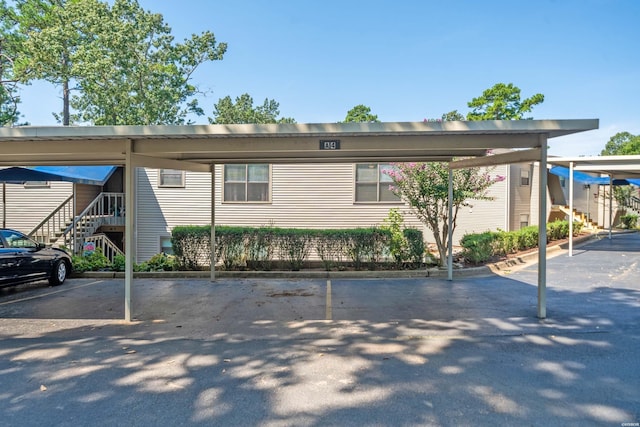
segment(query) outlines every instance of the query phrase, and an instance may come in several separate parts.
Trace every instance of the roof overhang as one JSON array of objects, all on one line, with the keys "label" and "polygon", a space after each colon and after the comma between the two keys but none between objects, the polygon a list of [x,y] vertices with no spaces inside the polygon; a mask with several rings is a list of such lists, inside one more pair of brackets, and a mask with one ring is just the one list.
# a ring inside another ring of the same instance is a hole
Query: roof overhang
[{"label": "roof overhang", "polygon": [[0,128],[0,166],[61,165],[125,165],[127,152],[133,153],[135,166],[162,167],[190,170],[209,170],[211,164],[228,163],[303,163],[405,161],[449,161],[457,157],[486,156],[487,150],[504,149],[528,149],[540,147],[547,139],[599,128],[597,119],[579,120],[464,121],[442,122],[342,123],[306,124],[153,126],[42,127]]},{"label": "roof overhang", "polygon": [[636,179],[640,178],[640,155],[625,155],[621,156],[603,156],[581,157],[548,157],[548,163],[569,168],[572,163],[575,171],[590,172],[609,175],[614,179]]},{"label": "roof overhang", "polygon": [[116,168],[115,166],[36,166],[32,167],[12,167],[0,169],[0,182],[17,183],[21,184],[30,181],[62,181],[92,185],[104,185]]}]

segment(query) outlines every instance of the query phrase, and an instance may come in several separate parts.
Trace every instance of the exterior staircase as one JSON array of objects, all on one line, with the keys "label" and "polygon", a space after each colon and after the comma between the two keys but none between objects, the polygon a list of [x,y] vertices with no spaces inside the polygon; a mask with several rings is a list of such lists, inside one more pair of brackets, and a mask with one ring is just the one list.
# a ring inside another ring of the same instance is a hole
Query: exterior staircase
[{"label": "exterior staircase", "polygon": [[100,248],[111,262],[115,256],[123,253],[105,234],[95,234],[100,227],[107,225],[117,225],[124,226],[125,207],[124,202],[125,197],[124,193],[102,192],[78,215],[73,217],[73,195],[69,197],[28,234],[32,238],[37,241],[48,245],[67,248],[75,254],[81,253],[85,243],[93,243],[96,248]]},{"label": "exterior staircase", "polygon": [[[588,218],[587,215],[582,212],[578,211],[575,208],[573,211],[573,219],[574,221],[582,223],[585,230],[597,230],[601,228],[595,223]],[[570,217],[571,213],[569,206],[557,205],[553,205],[551,211],[549,221],[552,221],[558,219],[566,219],[567,216]]]},{"label": "exterior staircase", "polygon": [[630,196],[624,201],[623,206],[624,207],[630,210],[634,211],[634,213],[640,215],[640,198],[639,198],[635,196]]}]

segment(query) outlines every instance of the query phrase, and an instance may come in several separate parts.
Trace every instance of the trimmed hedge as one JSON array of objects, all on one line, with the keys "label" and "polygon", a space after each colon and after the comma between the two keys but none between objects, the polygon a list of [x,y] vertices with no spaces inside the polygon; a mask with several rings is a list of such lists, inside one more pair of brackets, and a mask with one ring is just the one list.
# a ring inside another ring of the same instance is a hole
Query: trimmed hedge
[{"label": "trimmed hedge", "polygon": [[[312,252],[316,254],[325,269],[343,268],[347,262],[356,269],[367,268],[373,269],[391,261],[390,249],[391,233],[387,230],[377,227],[349,229],[294,229],[290,228],[217,226],[215,231],[216,249],[216,259],[226,270],[237,269],[270,270],[275,267],[292,270],[300,270],[309,259]],[[172,244],[178,270],[197,270],[209,268],[211,251],[210,238],[211,226],[177,226],[172,231]],[[408,228],[403,231],[410,248],[403,262],[413,268],[421,265],[425,250],[422,232],[416,229]]]},{"label": "trimmed hedge", "polygon": [[[528,226],[516,231],[509,232],[503,231],[477,233],[464,235],[460,242],[462,248],[462,255],[466,261],[474,264],[478,264],[486,262],[495,257],[501,257],[510,254],[538,247],[538,239],[539,235],[537,226]],[[567,238],[569,234],[569,225],[568,221],[557,221],[547,224],[547,242]],[[581,232],[583,224],[579,222],[574,222],[573,228],[574,236]]]}]

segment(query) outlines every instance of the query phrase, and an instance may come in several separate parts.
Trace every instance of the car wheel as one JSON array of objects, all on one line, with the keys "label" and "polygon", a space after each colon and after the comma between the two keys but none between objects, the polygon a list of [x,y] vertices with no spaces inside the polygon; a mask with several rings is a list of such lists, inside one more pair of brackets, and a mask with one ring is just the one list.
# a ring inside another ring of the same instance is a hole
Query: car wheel
[{"label": "car wheel", "polygon": [[49,281],[51,285],[55,286],[63,284],[66,279],[67,275],[67,269],[68,271],[67,264],[62,260],[58,260],[55,264]]}]

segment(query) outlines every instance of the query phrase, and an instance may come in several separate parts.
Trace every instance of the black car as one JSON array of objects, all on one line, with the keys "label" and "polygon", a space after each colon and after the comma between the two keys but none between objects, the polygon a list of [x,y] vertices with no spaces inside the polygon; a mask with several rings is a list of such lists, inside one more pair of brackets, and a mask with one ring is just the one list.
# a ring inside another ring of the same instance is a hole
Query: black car
[{"label": "black car", "polygon": [[11,229],[0,229],[0,287],[39,280],[47,279],[51,285],[59,285],[63,283],[72,269],[71,257],[61,249],[50,248],[31,239],[22,233]]}]

